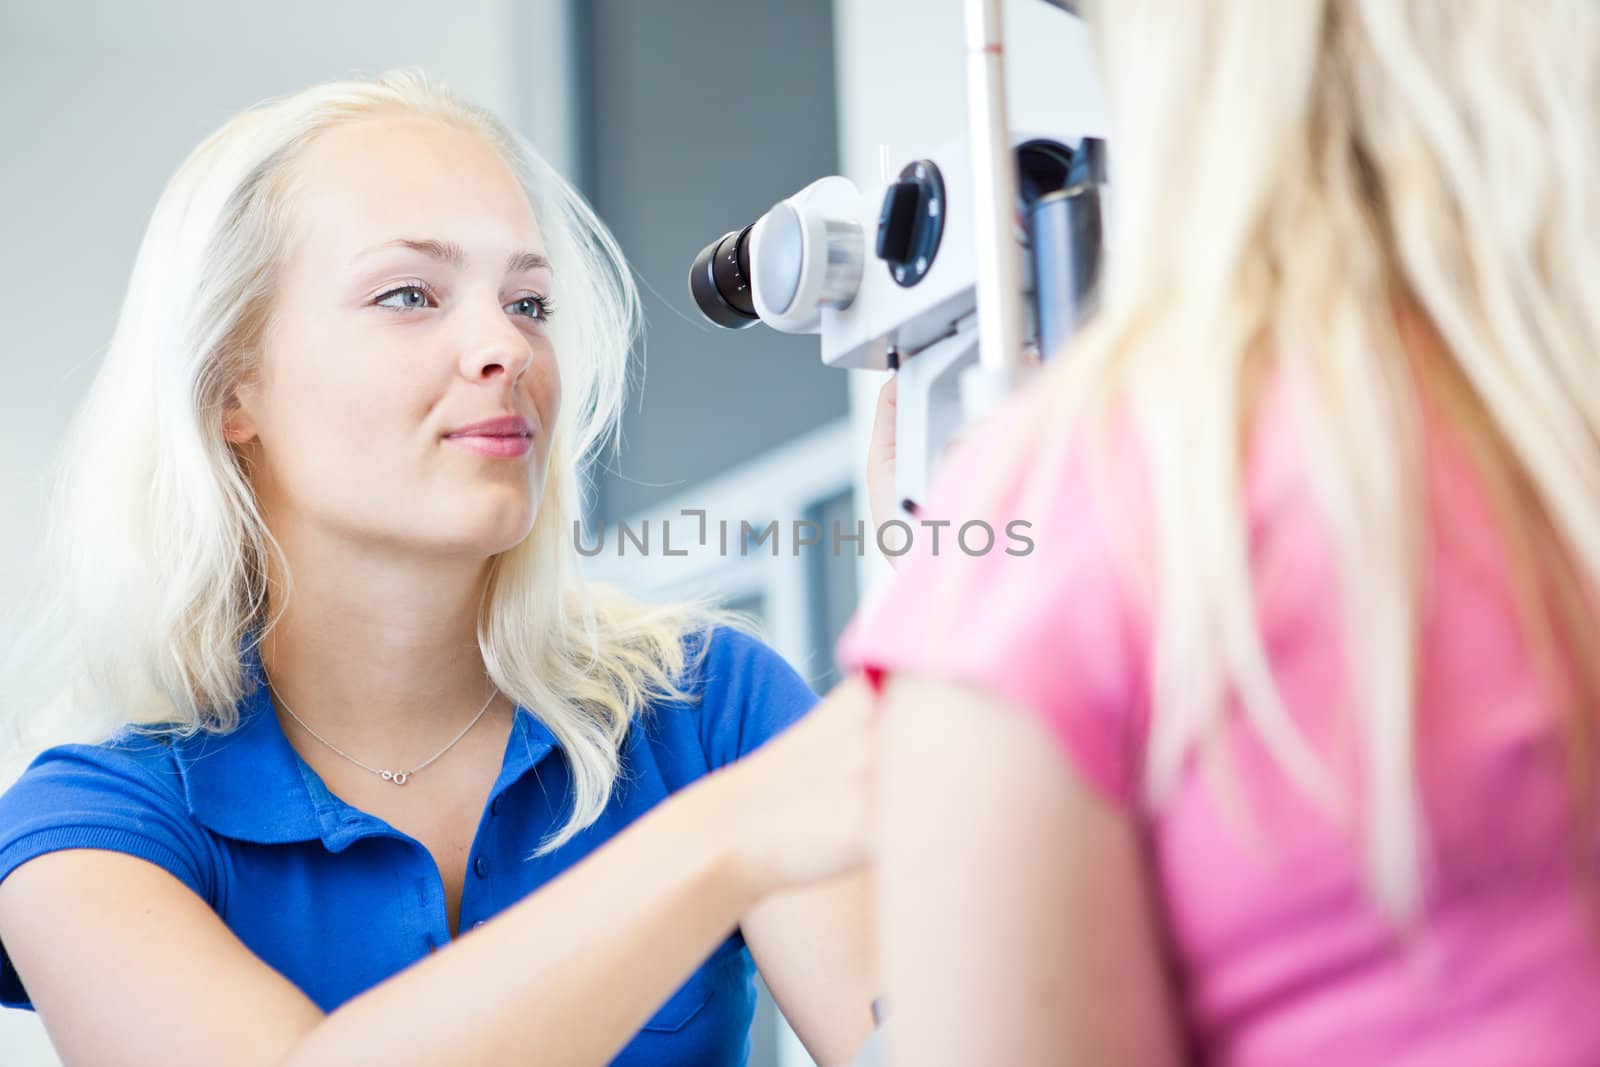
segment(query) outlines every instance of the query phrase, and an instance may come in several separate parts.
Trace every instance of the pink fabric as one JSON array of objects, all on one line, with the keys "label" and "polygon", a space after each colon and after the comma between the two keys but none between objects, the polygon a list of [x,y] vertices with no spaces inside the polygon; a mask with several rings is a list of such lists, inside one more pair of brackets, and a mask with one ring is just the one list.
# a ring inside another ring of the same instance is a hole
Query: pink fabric
[{"label": "pink fabric", "polygon": [[[1426,494],[1429,518],[1417,730],[1423,803],[1429,834],[1426,911],[1418,929],[1404,939],[1371,908],[1363,885],[1359,828],[1333,821],[1304,798],[1235,715],[1225,738],[1238,800],[1210,787],[1191,764],[1169,804],[1148,813],[1137,792],[1148,713],[1146,665],[1150,625],[1133,560],[1149,537],[1148,506],[1131,446],[1112,450],[1109,477],[1090,482],[1082,462],[1068,464],[1043,515],[1018,516],[1016,498],[981,516],[967,505],[1012,414],[1002,411],[960,446],[921,518],[950,518],[937,560],[923,532],[891,583],[854,618],[837,647],[842,667],[863,669],[878,683],[887,671],[908,671],[975,684],[1036,712],[1052,727],[1072,768],[1130,810],[1145,825],[1196,1061],[1233,1067],[1288,1064],[1487,1065],[1600,1064],[1600,920],[1600,881],[1581,884],[1574,872],[1597,873],[1593,830],[1574,849],[1559,713],[1547,686],[1540,686],[1520,630],[1504,544],[1462,450],[1441,424],[1429,425]],[[1284,397],[1271,393],[1255,425],[1245,481],[1258,615],[1273,668],[1290,713],[1352,788],[1357,774],[1354,727],[1336,710],[1344,687],[1332,551],[1308,490]],[[923,643],[934,568],[956,554],[948,533],[976,517],[1001,530],[1011,518],[1061,521],[1026,557],[994,552],[979,558],[947,649],[932,657]]]}]

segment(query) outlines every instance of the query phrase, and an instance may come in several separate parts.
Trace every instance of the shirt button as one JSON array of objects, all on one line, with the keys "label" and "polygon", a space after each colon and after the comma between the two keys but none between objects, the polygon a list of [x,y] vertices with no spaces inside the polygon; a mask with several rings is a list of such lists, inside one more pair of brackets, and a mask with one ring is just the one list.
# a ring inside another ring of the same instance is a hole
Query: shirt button
[{"label": "shirt button", "polygon": [[471,925],[471,929],[477,929],[483,926],[485,922],[484,920],[476,920]]},{"label": "shirt button", "polygon": [[474,866],[474,872],[480,878],[486,878],[488,874],[489,866],[487,859],[483,856],[479,856],[476,860]]}]

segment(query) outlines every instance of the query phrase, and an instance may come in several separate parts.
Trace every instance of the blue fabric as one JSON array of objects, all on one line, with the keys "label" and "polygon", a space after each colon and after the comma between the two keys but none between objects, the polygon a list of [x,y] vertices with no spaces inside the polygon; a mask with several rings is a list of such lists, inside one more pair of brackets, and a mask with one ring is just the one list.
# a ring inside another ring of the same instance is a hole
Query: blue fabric
[{"label": "blue fabric", "polygon": [[[287,741],[264,687],[257,684],[243,702],[237,730],[173,742],[126,729],[102,745],[62,745],[42,753],[0,798],[0,880],[31,857],[66,848],[112,849],[141,857],[169,871],[205,901],[246,945],[328,1012],[449,941],[443,887],[431,855],[419,842],[333,795]],[[569,771],[555,738],[534,714],[519,706],[502,765],[478,828],[461,904],[462,935],[566,870],[671,793],[758,747],[809,711],[818,697],[775,651],[737,630],[715,629],[704,665],[683,687],[702,700],[659,704],[645,711],[624,740],[620,780],[602,817],[562,848],[544,857],[525,859],[561,821],[568,801]],[[736,932],[663,1005],[614,1063],[626,1065],[745,1064],[755,999],[752,959]],[[32,1009],[19,977],[0,944],[0,1005]],[[260,683],[259,659],[247,657],[247,675]]]}]

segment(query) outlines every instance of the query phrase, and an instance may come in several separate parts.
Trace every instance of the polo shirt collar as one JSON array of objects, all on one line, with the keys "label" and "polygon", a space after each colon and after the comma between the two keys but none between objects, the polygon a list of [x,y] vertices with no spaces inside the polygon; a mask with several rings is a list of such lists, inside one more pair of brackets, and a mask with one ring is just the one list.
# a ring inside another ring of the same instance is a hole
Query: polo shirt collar
[{"label": "polo shirt collar", "polygon": [[[182,766],[186,803],[196,820],[219,835],[267,845],[320,839],[336,852],[357,838],[388,825],[335,797],[289,742],[280,725],[262,671],[257,643],[249,638],[241,646],[245,693],[238,706],[239,725],[227,735],[203,732],[177,744],[178,761]],[[495,799],[560,744],[545,724],[519,704],[500,771],[490,795]]]}]

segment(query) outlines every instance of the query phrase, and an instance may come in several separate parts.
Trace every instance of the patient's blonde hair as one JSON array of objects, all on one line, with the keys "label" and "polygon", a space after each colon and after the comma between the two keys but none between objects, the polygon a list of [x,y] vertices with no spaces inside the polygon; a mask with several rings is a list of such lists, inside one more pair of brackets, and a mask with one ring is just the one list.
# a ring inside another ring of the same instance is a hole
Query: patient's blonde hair
[{"label": "patient's blonde hair", "polygon": [[292,573],[264,523],[245,474],[223,435],[221,415],[234,387],[254,370],[295,209],[293,164],[309,143],[327,129],[377,115],[409,113],[477,133],[494,146],[525,190],[562,281],[562,313],[550,323],[564,393],[534,528],[525,540],[492,560],[478,627],[479,648],[495,685],[548,724],[570,762],[573,793],[569,819],[544,845],[557,846],[600,815],[618,774],[620,742],[635,714],[653,700],[687,697],[683,681],[706,650],[705,640],[685,640],[720,623],[755,630],[752,619],[702,603],[647,605],[583,578],[572,532],[581,512],[581,479],[619,423],[639,303],[623,254],[581,196],[501,121],[413,69],[371,79],[323,84],[246,110],[205,139],[171,177],[148,224],[108,352],[67,435],[52,506],[42,606],[28,619],[3,695],[14,753],[27,754],[46,741],[101,739],[127,723],[154,725],[178,734],[233,729],[244,688],[242,641],[267,629],[266,562],[273,552],[292,592]]},{"label": "patient's blonde hair", "polygon": [[[1230,698],[1294,779],[1330,804],[1343,805],[1331,769],[1294,726],[1277,691],[1257,625],[1242,490],[1242,447],[1259,381],[1281,372],[1341,573],[1344,646],[1364,740],[1367,875],[1377,900],[1396,917],[1416,913],[1423,843],[1413,747],[1423,528],[1419,396],[1440,410],[1463,436],[1508,536],[1526,623],[1549,671],[1562,655],[1578,675],[1571,713],[1573,771],[1585,798],[1590,792],[1594,627],[1591,598],[1600,565],[1600,8],[1589,0],[1105,0],[1090,11],[1110,109],[1110,177],[1115,194],[1097,317],[1045,367],[1021,425],[1005,434],[982,508],[1023,490],[1024,514],[1039,515],[1075,434],[1102,447],[1113,409],[1127,415],[1153,491],[1153,716],[1145,766],[1147,799],[1160,802],[1193,752],[1210,750]],[[960,575],[941,583],[939,603],[953,606]]]}]

